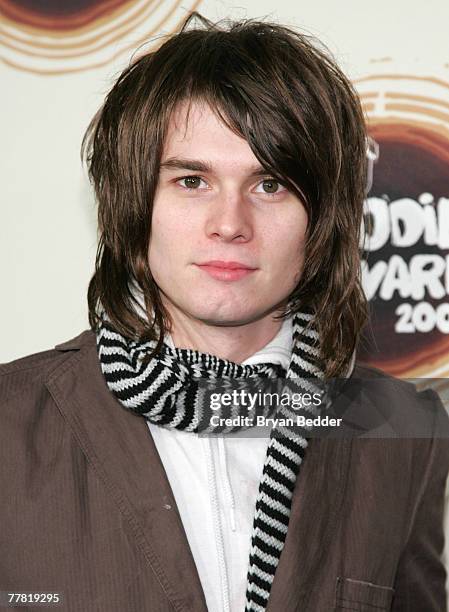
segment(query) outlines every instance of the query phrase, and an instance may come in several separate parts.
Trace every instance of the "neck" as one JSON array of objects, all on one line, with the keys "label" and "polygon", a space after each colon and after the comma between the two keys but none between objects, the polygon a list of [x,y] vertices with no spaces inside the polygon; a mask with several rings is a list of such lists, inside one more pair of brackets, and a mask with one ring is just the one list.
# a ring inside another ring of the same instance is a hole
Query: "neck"
[{"label": "neck", "polygon": [[220,358],[238,363],[242,362],[265,346],[276,336],[282,325],[282,320],[277,320],[273,318],[278,312],[269,314],[259,319],[245,324],[225,325],[214,324],[189,317],[176,309],[168,308],[171,320],[171,327],[170,332],[174,345],[178,348],[187,348],[214,355]]}]

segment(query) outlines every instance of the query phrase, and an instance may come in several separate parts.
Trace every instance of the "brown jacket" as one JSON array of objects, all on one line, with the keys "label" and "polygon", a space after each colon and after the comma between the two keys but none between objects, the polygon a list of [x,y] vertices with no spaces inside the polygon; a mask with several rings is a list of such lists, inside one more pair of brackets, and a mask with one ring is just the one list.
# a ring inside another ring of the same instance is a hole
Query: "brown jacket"
[{"label": "brown jacket", "polygon": [[[144,419],[123,409],[108,390],[99,367],[93,333],[89,331],[55,349],[0,366],[0,445],[2,457],[0,475],[0,590],[18,592],[61,593],[63,606],[48,609],[87,612],[133,612],[206,611],[206,605],[199,578],[167,477]],[[326,612],[342,610],[364,612],[445,612],[445,571],[440,559],[444,541],[442,527],[444,485],[449,467],[448,439],[343,439],[311,439],[293,499],[289,531],[271,591],[269,612]],[[400,397],[381,398],[393,411],[412,410],[424,396],[402,381]],[[376,372],[357,366],[353,376],[382,376]],[[442,409],[432,391],[426,394],[441,418]],[[353,392],[351,402],[358,402],[358,391]]]}]

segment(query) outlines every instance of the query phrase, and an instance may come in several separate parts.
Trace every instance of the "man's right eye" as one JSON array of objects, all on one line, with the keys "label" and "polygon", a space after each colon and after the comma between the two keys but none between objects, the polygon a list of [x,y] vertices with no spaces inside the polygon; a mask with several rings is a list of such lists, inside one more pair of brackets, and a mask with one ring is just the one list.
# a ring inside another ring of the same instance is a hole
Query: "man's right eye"
[{"label": "man's right eye", "polygon": [[188,176],[178,179],[176,182],[185,189],[192,190],[199,189],[197,188],[207,186],[207,183],[197,176]]}]

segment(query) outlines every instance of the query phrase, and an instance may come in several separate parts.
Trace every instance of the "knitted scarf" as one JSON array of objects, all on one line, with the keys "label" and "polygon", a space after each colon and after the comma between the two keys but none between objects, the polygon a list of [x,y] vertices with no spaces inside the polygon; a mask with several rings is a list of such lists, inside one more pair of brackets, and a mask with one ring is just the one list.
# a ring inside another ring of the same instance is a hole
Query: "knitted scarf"
[{"label": "knitted scarf", "polygon": [[[210,411],[206,410],[208,392],[222,382],[241,386],[254,380],[284,377],[285,389],[297,393],[310,393],[318,390],[316,380],[324,380],[324,374],[319,365],[319,340],[317,331],[310,327],[305,329],[313,316],[308,313],[296,313],[292,321],[292,355],[287,373],[279,364],[264,363],[253,365],[242,365],[194,350],[171,348],[165,344],[154,359],[141,359],[156,347],[156,341],[141,342],[129,340],[115,331],[105,317],[97,333],[97,347],[102,371],[110,390],[124,407],[163,427],[175,428],[195,433],[209,431]],[[286,421],[280,418],[284,423],[272,427],[255,507],[247,580],[246,611],[265,612],[274,577],[287,534],[293,492],[308,443],[307,433],[311,428],[285,425]],[[276,408],[276,416],[295,419],[300,414],[310,417],[318,414],[315,406],[300,406],[281,405]],[[247,412],[247,407],[233,406],[233,414]],[[219,429],[221,434],[236,429],[231,427]]]}]

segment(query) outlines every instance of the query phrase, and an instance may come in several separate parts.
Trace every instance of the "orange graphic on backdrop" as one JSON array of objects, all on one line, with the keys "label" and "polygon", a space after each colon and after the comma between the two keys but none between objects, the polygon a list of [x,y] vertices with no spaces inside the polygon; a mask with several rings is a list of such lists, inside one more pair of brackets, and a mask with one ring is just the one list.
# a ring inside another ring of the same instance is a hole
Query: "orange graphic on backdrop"
[{"label": "orange graphic on backdrop", "polygon": [[187,3],[176,0],[72,0],[62,3],[52,0],[0,0],[0,59],[8,65],[17,69],[44,75],[54,75],[91,69],[107,64],[122,54],[135,49],[155,36],[176,31],[189,12],[195,10],[201,0],[191,0]]},{"label": "orange graphic on backdrop", "polygon": [[[371,300],[371,329],[366,330],[364,343],[359,355],[365,361],[398,376],[443,377],[449,375],[449,269],[449,238],[445,238],[445,228],[438,225],[449,221],[446,216],[449,205],[449,84],[440,79],[406,75],[385,74],[367,77],[356,82],[368,122],[370,133],[380,145],[380,159],[374,170],[374,184],[369,196],[376,203],[386,202],[390,208],[398,201],[410,202],[410,215],[426,208],[427,227],[416,242],[402,248],[388,240],[380,249],[368,253],[368,266],[372,273],[376,265],[381,266],[401,257],[399,269],[406,270],[415,255],[426,255],[429,259],[427,266],[410,281],[416,285],[430,273],[436,259],[440,267],[434,278],[429,277],[421,300],[407,294],[407,285],[391,275],[398,290],[384,289],[383,297],[377,277],[375,294]],[[440,241],[428,239],[432,232],[436,235],[439,230]],[[404,233],[408,221],[406,217],[400,221]],[[446,271],[442,272],[442,263],[446,261]],[[440,291],[435,295],[435,287]]]}]

